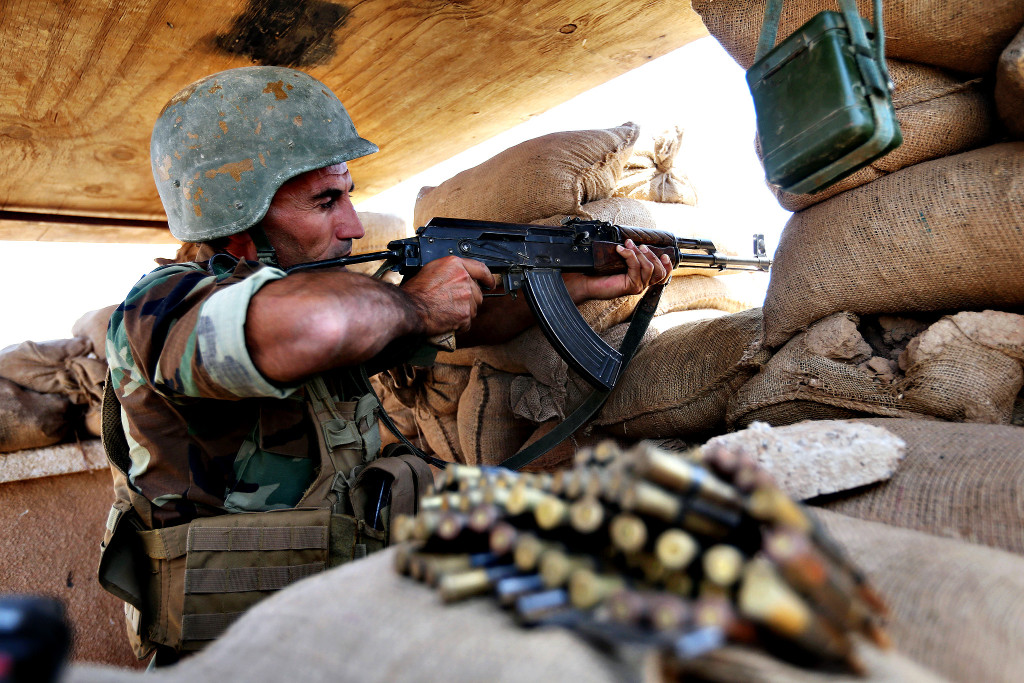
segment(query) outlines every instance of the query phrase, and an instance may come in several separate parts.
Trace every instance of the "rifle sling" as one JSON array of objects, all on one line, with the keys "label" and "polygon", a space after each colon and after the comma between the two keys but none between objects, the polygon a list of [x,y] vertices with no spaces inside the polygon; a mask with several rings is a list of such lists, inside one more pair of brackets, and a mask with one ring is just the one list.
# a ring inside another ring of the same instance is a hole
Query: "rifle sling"
[{"label": "rifle sling", "polygon": [[[500,466],[512,470],[518,470],[532,462],[562,442],[578,429],[599,410],[611,392],[595,389],[582,404],[553,429],[538,440],[501,462]],[[621,377],[627,365],[636,351],[656,310],[665,284],[650,286],[634,311],[629,327],[619,350],[622,357],[622,362],[618,377]]]}]

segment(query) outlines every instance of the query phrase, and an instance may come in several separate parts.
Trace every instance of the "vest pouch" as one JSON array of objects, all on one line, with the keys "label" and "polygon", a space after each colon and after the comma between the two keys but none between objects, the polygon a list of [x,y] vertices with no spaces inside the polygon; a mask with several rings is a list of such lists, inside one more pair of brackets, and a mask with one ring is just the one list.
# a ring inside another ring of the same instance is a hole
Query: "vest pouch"
[{"label": "vest pouch", "polygon": [[[390,520],[399,515],[414,515],[418,510],[418,500],[431,491],[433,484],[433,473],[429,466],[420,458],[413,454],[402,444],[394,443],[385,448],[384,453],[361,470],[355,480],[349,493],[352,507],[358,519],[364,520],[368,529],[386,531],[390,530]],[[390,543],[389,534],[385,536]]]},{"label": "vest pouch", "polygon": [[130,503],[118,499],[112,507],[108,516],[103,540],[101,541],[98,574],[99,583],[104,589],[124,601],[127,635],[134,654],[140,659],[147,657],[154,650],[154,644],[144,635],[141,610],[145,601],[145,587],[147,583],[145,555],[137,531],[140,527],[136,520]]},{"label": "vest pouch", "polygon": [[[288,510],[254,513],[244,513],[197,519],[188,525],[186,552],[181,575],[180,650],[198,650],[220,635],[252,605],[293,582],[326,569],[329,563],[331,514],[328,509],[314,510]],[[175,587],[176,577],[171,576],[168,587]]]},{"label": "vest pouch", "polygon": [[759,145],[768,181],[789,193],[807,194],[823,190],[899,146],[903,139],[892,105],[889,78],[883,55],[880,5],[876,4],[875,21],[879,28],[871,43],[868,37],[873,28],[856,13],[856,5],[848,0],[842,0],[843,12],[827,11],[817,14],[774,48],[764,53],[774,40],[781,6],[774,0],[767,9],[756,61],[745,75],[755,105]]}]

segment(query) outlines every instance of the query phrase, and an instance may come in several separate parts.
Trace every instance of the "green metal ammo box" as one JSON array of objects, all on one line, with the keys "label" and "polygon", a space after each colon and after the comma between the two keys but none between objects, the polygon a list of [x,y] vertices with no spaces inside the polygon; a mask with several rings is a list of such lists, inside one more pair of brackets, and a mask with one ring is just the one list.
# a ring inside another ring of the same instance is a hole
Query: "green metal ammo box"
[{"label": "green metal ammo box", "polygon": [[[824,189],[899,146],[903,138],[891,103],[890,84],[882,50],[884,42],[880,27],[873,44],[868,39],[872,26],[858,15],[853,0],[841,0],[842,12],[827,11],[819,13],[773,49],[766,51],[775,40],[781,6],[777,0],[768,4],[756,61],[746,74],[757,116],[757,127],[767,179],[787,192],[806,195]],[[880,2],[875,3],[875,21],[881,22]]]}]

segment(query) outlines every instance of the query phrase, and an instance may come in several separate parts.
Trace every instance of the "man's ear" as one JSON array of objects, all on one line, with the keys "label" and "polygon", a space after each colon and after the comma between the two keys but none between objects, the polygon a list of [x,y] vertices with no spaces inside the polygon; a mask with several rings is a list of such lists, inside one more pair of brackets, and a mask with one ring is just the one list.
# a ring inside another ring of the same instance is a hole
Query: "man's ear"
[{"label": "man's ear", "polygon": [[251,237],[247,231],[234,234],[227,237],[227,243],[224,250],[238,259],[254,261],[257,260],[257,249]]}]

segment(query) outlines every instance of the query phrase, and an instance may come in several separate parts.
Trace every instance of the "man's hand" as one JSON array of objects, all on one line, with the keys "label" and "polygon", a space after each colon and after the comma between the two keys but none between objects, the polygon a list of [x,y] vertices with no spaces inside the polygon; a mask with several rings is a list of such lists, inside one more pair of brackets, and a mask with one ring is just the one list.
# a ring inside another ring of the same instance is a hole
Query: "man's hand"
[{"label": "man's hand", "polygon": [[590,299],[611,299],[616,297],[641,293],[649,286],[667,281],[672,268],[671,261],[667,255],[658,256],[645,245],[638,246],[631,240],[626,240],[625,245],[616,247],[618,252],[627,264],[628,272],[606,276],[595,276],[576,273],[565,274],[564,280],[573,300],[577,304]]},{"label": "man's hand", "polygon": [[453,332],[463,332],[469,329],[483,298],[481,288],[492,289],[495,285],[494,277],[481,261],[449,256],[426,264],[420,272],[402,283],[402,290],[413,302],[419,312],[425,334],[431,336]]}]

